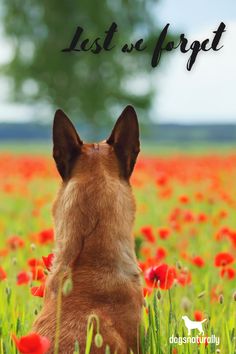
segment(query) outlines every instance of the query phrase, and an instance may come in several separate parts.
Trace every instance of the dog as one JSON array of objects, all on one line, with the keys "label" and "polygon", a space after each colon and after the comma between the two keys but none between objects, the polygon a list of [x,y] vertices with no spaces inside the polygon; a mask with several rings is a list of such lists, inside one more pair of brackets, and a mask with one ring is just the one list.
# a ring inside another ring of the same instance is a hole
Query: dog
[{"label": "dog", "polygon": [[203,319],[202,321],[192,321],[187,317],[189,316],[182,316],[183,321],[184,320],[186,328],[188,329],[188,335],[192,334],[191,333],[191,330],[194,329],[198,329],[199,333],[199,334],[203,334],[204,336],[204,331],[202,325],[206,320],[207,322],[207,319]]},{"label": "dog", "polygon": [[[54,348],[58,346],[57,353],[62,354],[73,354],[76,340],[78,341],[81,354],[85,352],[87,327],[88,318],[92,315],[98,316],[100,331],[103,344],[98,345],[93,341],[90,353],[95,354],[105,353],[106,345],[110,347],[110,352],[119,354],[140,353],[139,330],[143,300],[140,273],[134,250],[134,239],[132,235],[132,231],[135,215],[135,202],[129,181],[140,149],[139,134],[139,127],[135,109],[131,106],[127,106],[120,115],[108,139],[97,144],[83,143],[72,123],[62,110],[56,110],[53,126],[53,156],[59,173],[62,179],[62,183],[52,209],[54,222],[56,249],[52,268],[46,281],[43,307],[33,325],[33,331],[49,338],[51,344],[48,354],[54,353]],[[66,296],[61,290],[68,278],[72,280],[72,289]],[[93,320],[93,330],[95,335],[97,330],[97,323]]]}]

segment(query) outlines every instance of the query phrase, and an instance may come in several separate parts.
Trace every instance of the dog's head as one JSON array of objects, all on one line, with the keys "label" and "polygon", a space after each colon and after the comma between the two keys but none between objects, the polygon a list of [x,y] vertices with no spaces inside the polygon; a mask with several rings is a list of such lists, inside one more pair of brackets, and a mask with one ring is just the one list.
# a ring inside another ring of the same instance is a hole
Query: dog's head
[{"label": "dog's head", "polygon": [[[122,113],[116,123],[109,138],[98,144],[91,144],[83,143],[72,123],[62,110],[57,110],[54,117],[53,134],[53,156],[60,174],[64,182],[68,181],[74,174],[81,175],[88,172],[92,174],[97,165],[103,165],[103,169],[108,173],[114,173],[114,167],[118,162],[119,168],[117,171],[117,177],[126,179],[128,181],[134,167],[136,159],[140,149],[139,138],[139,129],[137,117],[133,106],[127,106]],[[89,171],[91,159],[93,163],[93,169]]]},{"label": "dog's head", "polygon": [[[53,127],[53,156],[59,173],[63,181],[61,190],[55,203],[53,210],[60,204],[67,204],[64,210],[75,209],[75,205],[83,206],[83,211],[90,214],[95,213],[95,206],[99,210],[105,205],[108,210],[117,197],[121,198],[121,193],[126,194],[127,199],[126,203],[128,208],[132,209],[132,199],[129,181],[131,175],[140,149],[139,136],[139,129],[137,117],[133,107],[127,106],[118,119],[108,139],[97,144],[83,142],[72,123],[62,110],[56,110]],[[74,201],[71,200],[74,195]],[[70,196],[70,202],[67,202]],[[61,216],[63,211],[61,210]]]},{"label": "dog's head", "polygon": [[184,321],[188,320],[188,317],[186,316],[182,316],[182,318]]}]

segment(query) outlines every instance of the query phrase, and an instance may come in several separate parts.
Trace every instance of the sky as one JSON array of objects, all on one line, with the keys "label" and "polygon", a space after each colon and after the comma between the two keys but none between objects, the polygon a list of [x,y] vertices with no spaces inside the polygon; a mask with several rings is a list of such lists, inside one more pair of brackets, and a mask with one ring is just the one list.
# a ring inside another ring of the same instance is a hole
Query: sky
[{"label": "sky", "polygon": [[[153,79],[157,94],[155,98],[152,112],[153,120],[160,122],[189,123],[213,123],[236,122],[235,86],[236,78],[236,0],[180,0],[176,1],[170,0],[162,0],[155,6],[154,13],[161,27],[170,22],[170,29],[179,34],[184,33],[191,43],[195,39],[202,40],[213,37],[213,30],[216,30],[222,21],[226,24],[226,31],[221,39],[224,46],[219,52],[200,52],[191,73],[185,69],[190,53],[182,54],[177,50],[166,55],[165,62],[161,69],[157,68],[153,69]],[[32,108],[26,105],[20,104],[15,105],[7,103],[7,87],[5,81],[0,78],[0,120],[28,121],[33,114]],[[11,49],[0,30],[0,43],[1,49],[0,63],[7,61],[11,54]]]},{"label": "sky", "polygon": [[222,42],[224,46],[220,52],[214,52],[200,53],[191,72],[186,71],[186,64],[189,54],[183,54],[177,51],[173,54],[169,55],[168,61],[162,71],[157,76],[157,85],[160,84],[160,88],[156,97],[154,105],[155,119],[161,122],[192,123],[213,123],[236,122],[235,86],[236,80],[236,0],[198,0],[194,1],[186,0],[163,0],[156,9],[159,20],[163,26],[169,22],[172,29],[178,33],[185,33],[187,38],[192,40],[201,39],[212,38],[213,34],[212,31],[217,29],[222,20],[226,25],[226,31],[223,35]]}]

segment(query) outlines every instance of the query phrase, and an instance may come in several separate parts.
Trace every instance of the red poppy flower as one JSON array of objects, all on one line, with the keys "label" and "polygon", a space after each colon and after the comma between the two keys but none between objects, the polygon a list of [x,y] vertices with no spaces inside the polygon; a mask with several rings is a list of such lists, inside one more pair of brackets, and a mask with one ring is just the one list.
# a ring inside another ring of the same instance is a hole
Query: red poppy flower
[{"label": "red poppy flower", "polygon": [[189,197],[185,195],[183,195],[179,197],[179,201],[184,204],[188,203],[189,201]]},{"label": "red poppy flower", "polygon": [[162,227],[164,228],[159,228],[158,231],[159,237],[162,239],[166,239],[168,238],[170,234],[170,230],[167,228]]},{"label": "red poppy flower", "polygon": [[218,253],[215,258],[215,266],[218,267],[225,266],[230,264],[234,262],[234,258],[232,254],[225,252],[221,252],[223,253]]},{"label": "red poppy flower", "polygon": [[223,210],[221,210],[218,215],[220,219],[223,219],[227,217],[228,215],[227,211]]},{"label": "red poppy flower", "polygon": [[180,233],[182,229],[181,225],[179,224],[181,223],[175,222],[171,222],[171,226],[174,231],[178,233]]},{"label": "red poppy flower", "polygon": [[0,257],[4,257],[8,255],[8,251],[9,252],[7,248],[4,248],[0,249]]},{"label": "red poppy flower", "polygon": [[141,252],[145,259],[146,258],[151,257],[151,252],[152,254],[150,247],[142,247],[141,250]]},{"label": "red poppy flower", "polygon": [[143,290],[143,296],[146,297],[146,296],[151,294],[152,292],[152,288],[148,287],[144,287]]},{"label": "red poppy flower", "polygon": [[193,213],[190,211],[185,211],[183,217],[184,221],[187,222],[193,222],[195,218],[194,217]]},{"label": "red poppy flower", "polygon": [[217,241],[219,241],[223,239],[225,237],[229,235],[231,231],[230,230],[228,227],[223,227],[216,233],[215,237]]},{"label": "red poppy flower", "polygon": [[180,252],[181,259],[182,258],[185,260],[190,261],[190,258],[187,252],[183,250],[183,251]]},{"label": "red poppy flower", "polygon": [[44,354],[48,351],[50,346],[50,342],[48,338],[41,336],[36,333],[31,333],[26,336],[24,336],[19,339],[14,335],[12,336],[17,348],[21,354]]},{"label": "red poppy flower", "polygon": [[179,208],[175,208],[175,210],[174,208],[170,214],[169,218],[170,222],[172,222],[180,219],[181,213],[181,209]]},{"label": "red poppy flower", "polygon": [[139,268],[140,268],[142,272],[146,269],[146,263],[142,262],[137,263],[139,264]]},{"label": "red poppy flower", "polygon": [[161,264],[161,265],[153,267],[151,267],[145,271],[145,279],[148,286],[152,287],[156,287],[160,286],[161,289],[170,289],[173,284],[174,280],[176,276],[176,272],[174,267],[170,267],[166,264]]},{"label": "red poppy flower", "polygon": [[156,183],[160,186],[165,186],[167,184],[168,180],[168,178],[166,174],[165,173],[161,173],[157,176]]},{"label": "red poppy flower", "polygon": [[202,321],[204,316],[203,317],[203,313],[200,311],[196,310],[194,313],[194,317],[196,321]]},{"label": "red poppy flower", "polygon": [[204,195],[200,192],[197,192],[195,195],[196,200],[201,201],[204,199]]},{"label": "red poppy flower", "polygon": [[202,223],[207,221],[207,217],[206,214],[202,213],[200,213],[197,218],[198,222]]},{"label": "red poppy flower", "polygon": [[41,259],[32,258],[27,261],[29,262],[27,262],[30,267],[34,267],[38,266],[43,265],[43,263]]},{"label": "red poppy flower", "polygon": [[3,187],[4,192],[6,193],[10,193],[14,191],[14,186],[9,183],[6,183]]},{"label": "red poppy flower", "polygon": [[200,268],[204,266],[205,264],[205,262],[202,257],[198,256],[196,256],[192,258],[192,263]]},{"label": "red poppy flower", "polygon": [[10,249],[15,250],[19,248],[20,248],[24,247],[25,243],[24,244],[24,240],[23,240],[18,236],[14,236],[10,237],[7,241],[7,243],[10,248]]},{"label": "red poppy flower", "polygon": [[178,282],[181,286],[185,286],[191,283],[192,278],[191,274],[189,270],[185,270],[183,268],[177,276],[177,280]]},{"label": "red poppy flower", "polygon": [[18,273],[17,278],[17,285],[22,285],[27,284],[29,283],[31,279],[31,275],[30,273],[25,271],[20,271],[22,272]]},{"label": "red poppy flower", "polygon": [[172,191],[173,191],[171,187],[167,187],[165,188],[164,188],[160,191],[158,195],[159,195],[159,197],[163,199],[167,199],[171,197],[172,193]]},{"label": "red poppy flower", "polygon": [[223,295],[223,289],[220,285],[220,287],[218,286],[216,286],[212,288],[210,292],[211,303],[212,302],[218,302],[219,296],[222,295]]},{"label": "red poppy flower", "polygon": [[147,227],[142,227],[140,231],[141,231],[141,233],[145,236],[146,240],[152,243],[156,242],[155,241],[155,237],[153,233],[152,227],[150,226],[145,226]]},{"label": "red poppy flower", "polygon": [[37,239],[38,237],[38,242],[41,244],[46,244],[54,241],[54,234],[53,229],[46,229],[48,230],[44,230],[39,233]]},{"label": "red poppy flower", "polygon": [[220,274],[220,275],[222,278],[226,278],[230,280],[234,279],[235,277],[235,270],[232,268],[222,268]]},{"label": "red poppy flower", "polygon": [[7,274],[6,273],[2,267],[0,267],[0,280],[3,280],[7,278]]},{"label": "red poppy flower", "polygon": [[236,232],[235,231],[231,231],[229,235],[229,239],[232,243],[232,245],[235,249],[236,247]]},{"label": "red poppy flower", "polygon": [[164,259],[165,257],[166,259],[167,251],[164,249],[166,248],[160,247],[159,247],[156,252],[156,260],[160,261]]},{"label": "red poppy flower", "polygon": [[146,267],[145,269],[150,268],[148,267],[152,267],[156,265],[156,259],[152,257],[149,257],[147,258],[145,263]]},{"label": "red poppy flower", "polygon": [[40,297],[44,297],[45,287],[45,283],[44,283],[39,286],[35,286],[31,287],[31,294],[34,296]]},{"label": "red poppy flower", "polygon": [[33,267],[31,268],[32,278],[34,280],[41,280],[45,278],[45,276],[44,269],[41,267]]},{"label": "red poppy flower", "polygon": [[54,255],[55,254],[51,253],[47,256],[42,256],[43,262],[47,269],[48,270],[50,270],[53,262]]}]

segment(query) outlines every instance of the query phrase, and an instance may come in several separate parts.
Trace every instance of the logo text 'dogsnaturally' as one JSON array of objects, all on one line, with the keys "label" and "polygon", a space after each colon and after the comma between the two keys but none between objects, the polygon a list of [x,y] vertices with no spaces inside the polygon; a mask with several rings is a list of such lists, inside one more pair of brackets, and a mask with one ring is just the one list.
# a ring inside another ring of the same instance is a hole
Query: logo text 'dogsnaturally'
[{"label": "logo text 'dogsnaturally'", "polygon": [[175,337],[173,334],[170,338],[169,336],[169,343],[174,344],[182,345],[183,344],[199,344],[203,343],[204,344],[215,344],[218,346],[220,343],[220,338],[215,336],[216,335],[212,335],[208,337],[203,336],[203,337],[197,335],[192,337]]}]

